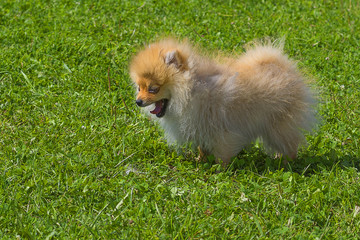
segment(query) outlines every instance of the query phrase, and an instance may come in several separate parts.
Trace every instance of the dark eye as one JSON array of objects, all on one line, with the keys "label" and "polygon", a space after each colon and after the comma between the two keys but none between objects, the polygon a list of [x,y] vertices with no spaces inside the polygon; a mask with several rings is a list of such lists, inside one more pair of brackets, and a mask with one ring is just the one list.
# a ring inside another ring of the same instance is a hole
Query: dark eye
[{"label": "dark eye", "polygon": [[150,88],[149,86],[148,92],[154,94],[158,93],[160,89],[160,87],[155,86],[151,86]]},{"label": "dark eye", "polygon": [[140,87],[139,87],[137,89],[140,93]]}]

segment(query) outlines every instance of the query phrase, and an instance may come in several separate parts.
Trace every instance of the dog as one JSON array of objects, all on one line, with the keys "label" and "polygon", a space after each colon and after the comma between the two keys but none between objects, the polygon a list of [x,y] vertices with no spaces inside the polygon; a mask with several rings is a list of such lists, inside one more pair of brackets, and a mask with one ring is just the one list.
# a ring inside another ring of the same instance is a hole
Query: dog
[{"label": "dog", "polygon": [[296,158],[299,145],[304,142],[304,131],[310,131],[315,123],[313,93],[307,85],[306,80],[297,67],[295,62],[291,60],[283,52],[281,44],[267,43],[254,43],[245,53],[232,57],[221,56],[211,57],[204,55],[187,41],[181,41],[173,39],[165,39],[151,44],[133,57],[130,64],[130,76],[137,89],[136,104],[143,109],[163,127],[168,144],[182,145],[190,143],[200,149],[200,159],[213,154],[217,161],[225,166],[245,147],[257,140],[261,139],[266,150],[270,154],[292,159]]}]

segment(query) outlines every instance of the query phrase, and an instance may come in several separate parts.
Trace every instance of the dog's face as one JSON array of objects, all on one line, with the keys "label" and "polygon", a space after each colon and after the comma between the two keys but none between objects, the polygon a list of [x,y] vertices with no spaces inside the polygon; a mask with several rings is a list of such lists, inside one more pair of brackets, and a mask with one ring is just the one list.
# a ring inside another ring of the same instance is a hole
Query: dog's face
[{"label": "dog's face", "polygon": [[131,77],[135,84],[136,84],[137,90],[136,104],[141,107],[145,107],[155,103],[155,109],[149,112],[160,118],[165,115],[168,104],[171,99],[171,86],[174,80],[174,76],[184,69],[184,58],[178,50],[171,47],[158,44],[159,45],[154,45],[140,52],[132,61],[130,68]]},{"label": "dog's face", "polygon": [[155,109],[149,112],[153,114],[160,118],[164,116],[166,110],[167,104],[170,98],[170,92],[169,92],[165,82],[162,84],[149,76],[147,77],[141,77],[136,80],[137,87],[137,91],[136,104],[141,107],[145,107],[154,103],[155,103]]}]

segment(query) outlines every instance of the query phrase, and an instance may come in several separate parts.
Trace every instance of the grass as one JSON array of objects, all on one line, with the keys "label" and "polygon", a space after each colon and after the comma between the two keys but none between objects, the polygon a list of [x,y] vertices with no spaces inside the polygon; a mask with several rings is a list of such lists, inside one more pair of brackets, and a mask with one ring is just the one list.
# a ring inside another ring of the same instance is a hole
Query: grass
[{"label": "grass", "polygon": [[[240,239],[354,239],[360,237],[360,193],[359,189],[360,147],[360,67],[360,7],[358,1],[207,1],[92,1],[11,1],[2,0],[0,7],[0,237],[4,239]],[[301,150],[297,160],[284,169],[257,146],[242,152],[227,170],[213,163],[195,163],[197,153],[188,151],[183,155],[179,155],[165,144],[162,131],[156,125],[140,114],[134,103],[134,93],[128,74],[128,61],[137,49],[147,42],[168,34],[188,38],[193,42],[209,50],[219,49],[225,52],[241,52],[246,42],[268,36],[275,38],[286,37],[285,50],[313,80],[319,96],[318,111],[322,121],[312,135],[307,136],[308,145]]]}]

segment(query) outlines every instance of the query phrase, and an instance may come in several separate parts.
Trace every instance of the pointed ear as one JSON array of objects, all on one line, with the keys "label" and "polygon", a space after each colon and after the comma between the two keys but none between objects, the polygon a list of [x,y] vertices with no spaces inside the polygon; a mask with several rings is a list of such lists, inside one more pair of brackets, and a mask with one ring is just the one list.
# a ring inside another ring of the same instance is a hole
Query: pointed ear
[{"label": "pointed ear", "polygon": [[182,60],[180,55],[178,51],[177,50],[173,50],[166,53],[165,58],[165,62],[169,67],[172,64],[174,64],[175,67],[179,69],[180,68],[182,67]]}]

